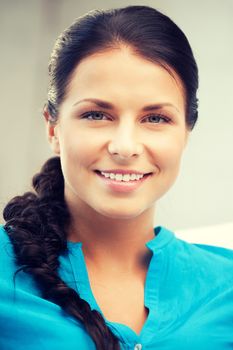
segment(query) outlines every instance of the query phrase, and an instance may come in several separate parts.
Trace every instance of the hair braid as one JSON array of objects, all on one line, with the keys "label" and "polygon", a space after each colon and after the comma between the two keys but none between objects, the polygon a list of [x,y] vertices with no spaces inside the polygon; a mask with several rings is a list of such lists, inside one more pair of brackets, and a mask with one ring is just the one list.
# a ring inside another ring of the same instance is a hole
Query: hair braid
[{"label": "hair braid", "polygon": [[85,300],[81,299],[78,293],[73,289],[67,286],[64,281],[60,278],[57,272],[59,265],[58,256],[67,250],[67,245],[66,232],[69,222],[69,213],[64,200],[64,181],[61,169],[60,158],[55,157],[50,159],[45,163],[40,172],[33,177],[33,186],[36,192],[26,192],[24,195],[13,198],[4,209],[3,216],[6,222],[5,227],[13,245],[17,264],[21,266],[16,272],[15,275],[21,270],[33,276],[41,292],[42,297],[55,303],[62,307],[63,310],[78,320],[82,322],[95,343],[97,349],[120,350],[118,339],[107,326],[101,314],[95,310],[91,310],[90,306]]}]

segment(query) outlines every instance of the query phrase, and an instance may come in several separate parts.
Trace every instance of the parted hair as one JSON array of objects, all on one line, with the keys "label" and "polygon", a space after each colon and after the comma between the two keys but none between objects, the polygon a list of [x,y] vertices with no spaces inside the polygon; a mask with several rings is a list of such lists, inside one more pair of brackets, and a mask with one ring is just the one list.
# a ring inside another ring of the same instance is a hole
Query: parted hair
[{"label": "parted hair", "polygon": [[[186,124],[188,129],[192,130],[198,117],[197,107],[198,71],[192,50],[186,37],[176,24],[168,17],[155,9],[147,6],[127,6],[127,7],[108,10],[94,10],[79,18],[58,37],[51,55],[49,66],[49,72],[50,80],[48,92],[48,97],[45,108],[49,116],[49,123],[56,123],[59,117],[59,107],[65,97],[68,86],[75,68],[85,58],[95,53],[121,47],[125,45],[131,48],[136,54],[145,59],[161,65],[168,70],[174,70],[182,81],[185,93],[186,107]],[[38,174],[34,175],[32,182],[33,190],[11,199],[4,209],[3,214],[6,230],[12,243],[15,255],[15,261],[19,267],[14,276],[21,271],[32,275],[36,282],[43,298],[52,301],[58,305],[68,314],[73,316],[77,321],[82,323],[92,338],[98,350],[120,350],[119,340],[106,324],[103,316],[96,310],[91,310],[90,305],[79,296],[78,292],[68,286],[60,277],[58,272],[59,264],[59,256],[68,251],[67,238],[70,219],[70,215],[64,196],[64,180],[59,157],[53,157],[46,161]]]}]

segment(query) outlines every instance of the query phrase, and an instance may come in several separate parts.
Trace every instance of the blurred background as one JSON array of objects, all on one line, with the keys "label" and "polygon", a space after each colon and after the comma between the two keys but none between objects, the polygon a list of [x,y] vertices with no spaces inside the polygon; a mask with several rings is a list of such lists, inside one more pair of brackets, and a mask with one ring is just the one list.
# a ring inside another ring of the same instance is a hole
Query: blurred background
[{"label": "blurred background", "polygon": [[[233,0],[194,0],[115,1],[87,0],[83,2],[75,0],[0,0],[0,53],[1,61],[0,70],[1,102],[0,125],[0,212],[10,198],[31,189],[31,177],[38,171],[45,160],[52,156],[46,137],[44,121],[42,115],[43,106],[46,99],[48,78],[47,69],[50,54],[56,37],[76,18],[93,9],[102,9],[132,5],[148,5],[156,8],[172,18],[185,33],[191,43],[199,68],[200,79],[199,100],[199,121],[193,131],[184,155],[180,174],[173,188],[160,201],[157,205],[155,216],[155,225],[162,225],[175,230],[194,229],[200,227],[228,224],[233,221],[233,83]],[[221,229],[215,233],[221,235]],[[0,222],[4,222],[1,215]]]}]

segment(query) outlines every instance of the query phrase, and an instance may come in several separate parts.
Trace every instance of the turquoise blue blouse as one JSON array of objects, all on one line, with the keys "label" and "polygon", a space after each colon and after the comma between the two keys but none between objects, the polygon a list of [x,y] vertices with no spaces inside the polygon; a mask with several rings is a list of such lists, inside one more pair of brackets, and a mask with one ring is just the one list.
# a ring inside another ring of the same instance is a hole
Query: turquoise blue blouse
[{"label": "turquoise blue blouse", "polygon": [[[233,349],[233,250],[200,244],[191,244],[177,238],[174,233],[163,227],[156,227],[155,232],[155,237],[145,245],[154,253],[148,269],[145,285],[145,305],[149,310],[149,315],[139,335],[125,325],[106,320],[107,324],[120,340],[121,349],[142,350],[162,349],[167,350],[228,350]],[[72,317],[64,314],[59,306],[42,298],[32,277],[22,271],[17,275],[14,290],[13,275],[17,268],[14,262],[14,256],[11,243],[5,230],[0,225],[0,350],[76,350],[94,350],[95,346],[93,341],[82,325]],[[91,308],[101,311],[95,299],[90,286],[81,243],[68,242],[68,252],[60,257],[60,267],[59,274],[68,285],[73,288],[90,304]]]}]

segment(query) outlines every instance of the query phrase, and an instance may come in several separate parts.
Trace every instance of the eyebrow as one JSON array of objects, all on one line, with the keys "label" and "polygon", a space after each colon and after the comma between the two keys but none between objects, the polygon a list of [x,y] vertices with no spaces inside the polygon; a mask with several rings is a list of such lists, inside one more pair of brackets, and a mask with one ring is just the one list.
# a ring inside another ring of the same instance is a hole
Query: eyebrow
[{"label": "eyebrow", "polygon": [[[113,110],[114,109],[114,105],[109,102],[94,98],[86,98],[76,102],[73,106],[85,102],[91,102],[102,108],[109,110]],[[142,109],[143,112],[147,112],[148,111],[161,109],[163,107],[167,107],[165,106],[171,107],[175,109],[179,112],[180,112],[178,108],[172,104],[170,103],[155,103],[157,104],[153,104],[145,106]]]}]

